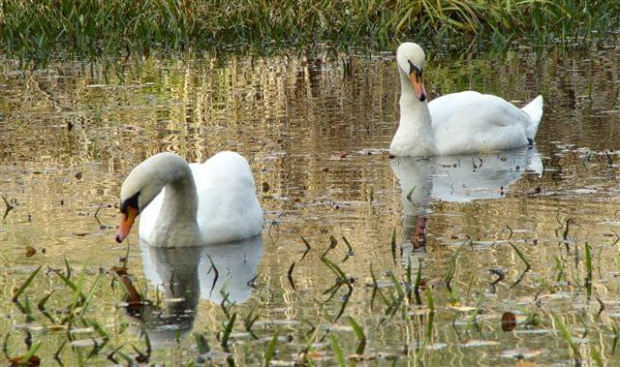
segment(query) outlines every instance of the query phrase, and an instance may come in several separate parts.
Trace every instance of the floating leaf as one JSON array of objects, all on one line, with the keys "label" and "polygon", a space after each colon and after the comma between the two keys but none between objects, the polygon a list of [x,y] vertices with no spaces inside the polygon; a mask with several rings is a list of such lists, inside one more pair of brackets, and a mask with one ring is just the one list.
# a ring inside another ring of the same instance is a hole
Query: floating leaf
[{"label": "floating leaf", "polygon": [[29,258],[35,255],[36,253],[36,249],[30,246],[26,246],[26,257]]},{"label": "floating leaf", "polygon": [[501,322],[503,331],[511,331],[515,329],[517,324],[517,322],[515,314],[511,312],[504,312],[502,316],[502,320]]}]

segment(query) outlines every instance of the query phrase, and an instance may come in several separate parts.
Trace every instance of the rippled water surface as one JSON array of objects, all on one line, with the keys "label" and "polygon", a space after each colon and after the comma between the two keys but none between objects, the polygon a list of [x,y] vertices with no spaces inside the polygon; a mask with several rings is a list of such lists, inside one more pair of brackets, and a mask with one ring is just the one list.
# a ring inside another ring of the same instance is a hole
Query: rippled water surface
[{"label": "rippled water surface", "polygon": [[[104,365],[144,360],[133,347],[145,354],[151,344],[150,361],[170,365],[222,363],[291,365],[304,359],[326,365],[337,364],[340,356],[370,364],[447,365],[513,365],[518,362],[573,364],[575,360],[613,365],[620,362],[618,347],[620,194],[616,177],[620,169],[620,81],[617,49],[592,52],[551,52],[538,56],[522,51],[501,55],[432,60],[427,68],[427,90],[441,94],[470,88],[499,95],[520,105],[542,92],[547,106],[535,148],[493,154],[425,159],[390,159],[386,150],[396,129],[400,88],[393,56],[304,58],[294,54],[282,57],[144,61],[115,67],[77,63],[58,65],[32,72],[6,60],[0,64],[0,191],[4,200],[0,205],[0,327],[10,358],[26,355],[29,345],[41,345],[35,354],[47,365]],[[171,151],[199,163],[220,150],[236,150],[249,159],[266,217],[263,236],[234,244],[202,248],[167,250],[141,246],[134,230],[127,246],[115,243],[120,184],[133,167],[156,152]],[[128,304],[118,272],[125,259],[131,288],[152,302],[136,309]],[[354,326],[359,324],[367,340],[363,346]],[[41,267],[30,283],[28,277]]]}]

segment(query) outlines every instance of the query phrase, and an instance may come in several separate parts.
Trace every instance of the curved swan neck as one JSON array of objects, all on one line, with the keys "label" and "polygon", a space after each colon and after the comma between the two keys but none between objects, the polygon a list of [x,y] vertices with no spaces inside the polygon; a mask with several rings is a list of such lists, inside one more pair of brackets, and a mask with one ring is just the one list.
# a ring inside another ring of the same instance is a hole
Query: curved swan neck
[{"label": "curved swan neck", "polygon": [[198,196],[194,179],[190,167],[183,159],[172,162],[166,169],[168,178],[165,188],[162,205],[159,215],[156,222],[156,242],[167,242],[169,238],[186,238],[193,241],[192,236],[198,236],[199,230],[197,222],[198,200]]},{"label": "curved swan neck", "polygon": [[183,173],[171,179],[165,187],[164,197],[160,216],[160,220],[164,215],[173,222],[177,222],[184,219],[195,222],[198,208],[198,197],[195,182],[189,167],[186,163],[185,168]]},{"label": "curved swan neck", "polygon": [[391,145],[390,150],[391,153],[398,156],[420,156],[435,155],[436,151],[432,126],[432,121],[429,109],[426,101],[421,101],[416,98],[409,78],[399,68],[399,73],[401,81],[400,114],[400,123]]},{"label": "curved swan neck", "polygon": [[[158,215],[153,218],[155,226],[147,241],[162,247],[169,239],[180,238],[189,241],[193,241],[197,239],[200,233],[196,218],[198,209],[198,196],[195,181],[190,167],[183,157],[170,153],[160,153],[144,161],[133,170],[122,185],[121,192],[121,202],[137,196],[138,212],[148,211]],[[157,209],[152,209],[148,207],[155,201],[162,206]],[[159,196],[159,200],[154,200]]]}]

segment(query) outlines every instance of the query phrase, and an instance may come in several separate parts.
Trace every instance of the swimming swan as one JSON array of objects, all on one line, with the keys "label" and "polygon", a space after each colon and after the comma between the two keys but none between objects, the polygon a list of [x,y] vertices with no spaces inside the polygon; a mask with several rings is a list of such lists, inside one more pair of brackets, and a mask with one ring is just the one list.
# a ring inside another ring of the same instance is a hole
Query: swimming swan
[{"label": "swimming swan", "polygon": [[239,154],[232,152],[220,152],[202,164],[189,164],[182,158],[172,153],[161,153],[149,158],[134,168],[122,185],[120,198],[122,218],[121,224],[116,235],[116,241],[120,243],[127,237],[137,216],[141,217],[140,221],[139,236],[152,246],[196,246],[240,240],[254,236],[261,232],[263,224],[263,213],[256,195],[254,180],[248,162]]},{"label": "swimming swan", "polygon": [[500,151],[533,144],[543,112],[543,99],[540,95],[521,109],[499,97],[472,91],[467,91],[445,95],[428,103],[423,81],[423,74],[425,55],[421,47],[414,43],[403,43],[398,48],[396,57],[402,88],[400,103],[401,114],[399,126],[390,146],[390,154],[397,156],[424,156],[445,155]]}]

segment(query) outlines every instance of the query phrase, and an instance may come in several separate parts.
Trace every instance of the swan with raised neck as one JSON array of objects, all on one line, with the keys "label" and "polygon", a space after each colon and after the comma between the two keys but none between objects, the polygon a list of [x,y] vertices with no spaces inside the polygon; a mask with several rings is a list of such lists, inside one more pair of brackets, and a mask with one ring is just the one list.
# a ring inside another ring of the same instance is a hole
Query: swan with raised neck
[{"label": "swan with raised neck", "polygon": [[390,146],[390,154],[397,156],[424,156],[464,154],[505,150],[533,144],[543,112],[543,99],[540,95],[521,109],[497,96],[470,91],[448,94],[429,102],[425,90],[423,76],[425,65],[425,53],[418,44],[407,42],[399,46],[396,57],[401,86],[400,109],[400,122]]},{"label": "swan with raised neck", "polygon": [[400,108],[400,124],[390,146],[390,153],[397,156],[426,156],[438,154],[433,139],[428,137],[433,137],[432,121],[427,104],[427,97],[423,80],[423,75],[425,60],[425,54],[422,48],[414,43],[403,43],[398,47],[396,58],[401,85]]}]

